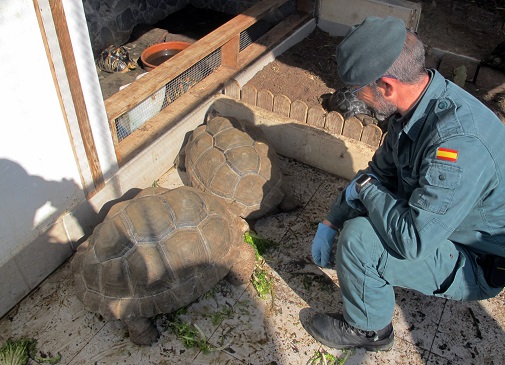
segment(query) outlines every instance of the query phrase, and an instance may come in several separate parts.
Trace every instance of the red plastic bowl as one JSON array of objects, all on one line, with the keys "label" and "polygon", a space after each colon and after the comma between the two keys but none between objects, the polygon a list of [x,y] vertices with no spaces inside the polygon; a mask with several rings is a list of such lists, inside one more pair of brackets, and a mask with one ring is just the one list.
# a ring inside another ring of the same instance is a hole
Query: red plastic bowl
[{"label": "red plastic bowl", "polygon": [[192,43],[175,41],[169,41],[171,42],[158,43],[147,48],[141,53],[141,60],[143,67],[146,71],[150,71],[165,61],[169,59],[173,56],[186,48]]}]

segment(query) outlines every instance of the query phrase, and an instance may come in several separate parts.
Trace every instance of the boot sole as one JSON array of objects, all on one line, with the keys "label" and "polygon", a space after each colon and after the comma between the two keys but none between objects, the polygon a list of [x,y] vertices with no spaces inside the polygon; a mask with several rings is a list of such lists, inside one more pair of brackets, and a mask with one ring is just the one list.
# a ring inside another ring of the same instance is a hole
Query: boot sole
[{"label": "boot sole", "polygon": [[330,347],[336,349],[362,348],[366,350],[367,351],[373,352],[382,351],[390,351],[394,344],[394,339],[391,341],[387,343],[379,345],[379,344],[371,346],[372,345],[335,345],[323,340],[320,340],[316,338],[317,341],[328,347]]},{"label": "boot sole", "polygon": [[380,351],[389,351],[393,347],[394,343],[394,333],[388,341],[384,340],[372,344],[354,345],[342,345],[331,343],[321,338],[310,329],[306,328],[307,332],[315,339],[319,342],[328,347],[339,349],[359,348],[363,348],[367,351],[371,351],[375,352]]},{"label": "boot sole", "polygon": [[390,351],[394,344],[394,338],[388,343],[386,343],[382,345],[376,346],[364,346],[363,348],[367,351]]},{"label": "boot sole", "polygon": [[330,347],[338,350],[342,350],[356,348],[361,348],[366,350],[367,351],[371,351],[375,352],[380,351],[388,351],[392,349],[395,341],[394,340],[388,343],[386,343],[382,345],[373,346],[367,345],[359,346],[361,345],[338,345],[332,344],[323,340],[323,341],[315,339],[319,342],[328,347]]}]

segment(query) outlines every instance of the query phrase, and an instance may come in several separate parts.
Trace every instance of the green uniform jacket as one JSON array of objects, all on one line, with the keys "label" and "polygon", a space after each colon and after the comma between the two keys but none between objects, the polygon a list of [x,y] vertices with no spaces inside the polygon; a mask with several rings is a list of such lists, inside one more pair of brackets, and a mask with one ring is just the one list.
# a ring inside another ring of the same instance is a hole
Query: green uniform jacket
[{"label": "green uniform jacket", "polygon": [[[380,184],[367,184],[360,192],[360,199],[372,224],[387,245],[401,257],[412,260],[422,259],[435,252],[440,242],[446,239],[465,246],[476,253],[489,253],[505,257],[505,126],[492,112],[473,96],[443,77],[437,71],[431,70],[431,81],[414,110],[402,118],[391,117],[385,141],[377,150],[367,168],[357,174],[370,173],[378,177]],[[345,190],[337,198],[326,218],[337,227],[341,227],[344,221],[364,212],[350,207],[345,200]]]}]

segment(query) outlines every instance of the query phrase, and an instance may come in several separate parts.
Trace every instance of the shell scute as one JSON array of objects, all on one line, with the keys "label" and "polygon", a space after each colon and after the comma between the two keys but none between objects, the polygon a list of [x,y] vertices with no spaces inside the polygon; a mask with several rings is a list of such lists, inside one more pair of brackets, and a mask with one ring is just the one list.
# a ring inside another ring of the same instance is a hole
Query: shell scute
[{"label": "shell scute", "polygon": [[214,146],[220,150],[226,152],[232,149],[248,146],[254,146],[254,140],[246,133],[237,133],[237,129],[233,128],[230,128],[226,130],[219,133],[214,136]]},{"label": "shell scute", "polygon": [[134,296],[140,298],[162,292],[175,285],[175,279],[170,271],[167,267],[163,258],[160,254],[159,249],[157,244],[141,244],[135,246],[131,253],[125,259],[127,264],[127,268],[130,273],[131,283]]},{"label": "shell scute", "polygon": [[210,190],[214,194],[220,197],[225,198],[229,197],[235,190],[240,178],[234,170],[229,164],[224,164],[218,167],[214,172],[212,179],[206,184],[205,183],[206,190]]},{"label": "shell scute", "polygon": [[138,199],[135,205],[128,205],[121,216],[123,222],[127,225],[129,230],[128,234],[130,239],[137,242],[151,242],[160,240],[171,232],[175,227],[172,212],[164,202],[156,196],[146,196]]},{"label": "shell scute", "polygon": [[253,146],[242,146],[225,152],[225,156],[228,163],[236,172],[240,177],[248,173],[255,173],[259,172],[261,162],[260,157],[256,152]]},{"label": "shell scute", "polygon": [[92,243],[97,260],[101,263],[113,259],[121,257],[133,247],[134,243],[126,225],[122,214],[116,214],[97,228],[97,232],[94,233],[94,237],[100,236],[100,244],[96,246],[96,240],[92,239]]},{"label": "shell scute", "polygon": [[[230,210],[244,218],[258,218],[271,211],[280,204],[284,197],[282,190],[282,178],[277,155],[274,149],[268,144],[265,136],[261,129],[245,122],[232,117],[217,116],[209,120],[205,126],[205,132],[202,132],[201,126],[197,128],[197,133],[191,137],[185,147],[186,161],[186,170],[192,186],[224,199],[230,206]],[[272,189],[277,191],[271,194]]]},{"label": "shell scute", "polygon": [[123,258],[118,258],[109,260],[102,264],[102,288],[101,292],[108,297],[132,297],[133,294],[130,288],[130,274],[127,269],[127,266]]}]

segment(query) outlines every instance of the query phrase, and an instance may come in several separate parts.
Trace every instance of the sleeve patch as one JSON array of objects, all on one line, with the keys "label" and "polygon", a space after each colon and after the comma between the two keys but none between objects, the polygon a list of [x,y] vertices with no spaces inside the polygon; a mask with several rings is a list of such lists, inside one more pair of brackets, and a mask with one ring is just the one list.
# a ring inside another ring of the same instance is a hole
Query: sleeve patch
[{"label": "sleeve patch", "polygon": [[451,162],[456,162],[458,157],[458,152],[459,151],[450,149],[439,147],[436,153],[436,157],[437,159]]}]

